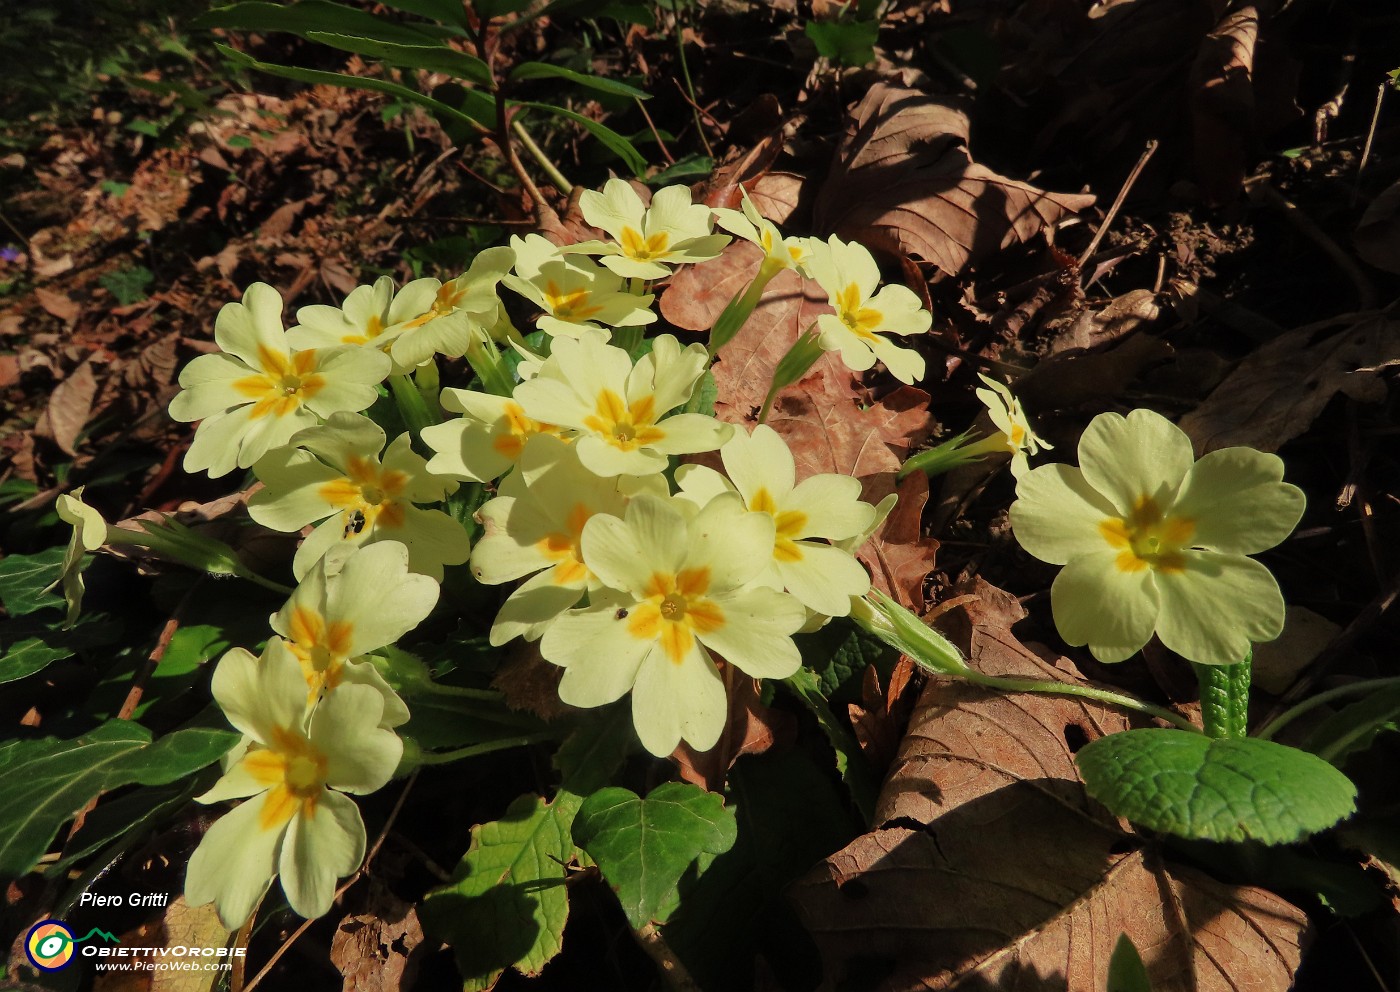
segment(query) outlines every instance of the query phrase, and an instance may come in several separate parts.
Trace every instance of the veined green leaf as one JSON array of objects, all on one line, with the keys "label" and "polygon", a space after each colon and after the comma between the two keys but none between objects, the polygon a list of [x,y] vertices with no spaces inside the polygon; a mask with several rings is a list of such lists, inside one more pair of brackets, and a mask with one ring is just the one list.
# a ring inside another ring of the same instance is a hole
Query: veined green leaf
[{"label": "veined green leaf", "polygon": [[442,32],[424,24],[422,30],[377,17],[363,10],[326,0],[305,0],[292,4],[275,3],[264,0],[247,0],[243,2],[209,11],[194,20],[193,26],[202,29],[218,28],[259,32],[280,31],[304,36],[312,30],[359,36],[405,45],[428,45]]},{"label": "veined green leaf", "polygon": [[58,581],[66,549],[61,545],[30,555],[8,555],[0,560],[0,601],[11,616],[21,616],[46,607],[63,605],[63,597],[43,590]]},{"label": "veined green leaf", "polygon": [[0,622],[0,683],[11,682],[39,672],[50,663],[70,657],[82,647],[110,643],[119,637],[122,629],[119,622],[82,615],[73,628],[60,629],[56,622],[44,622],[34,617]]},{"label": "veined green leaf", "polygon": [[[477,132],[490,130],[482,121],[464,111],[404,86],[384,80],[263,62],[223,45],[216,45],[217,49],[234,64],[301,82],[365,89],[391,94],[399,99],[421,105],[436,113],[465,124]],[[490,98],[482,96],[483,100],[490,102]]]},{"label": "veined green leaf", "polygon": [[612,79],[581,73],[564,67],[542,62],[524,62],[515,67],[511,72],[509,78],[513,80],[521,80],[550,77],[563,79],[598,91],[640,99],[650,99],[651,95],[646,91]]},{"label": "veined green leaf", "polygon": [[631,143],[621,135],[596,121],[569,110],[548,104],[523,101],[513,105],[536,109],[565,118],[581,125],[624,161],[636,176],[641,176],[646,168],[646,161]]},{"label": "veined green leaf", "polygon": [[454,77],[486,85],[490,83],[490,72],[485,61],[441,44],[404,45],[341,33],[315,30],[306,32],[305,38],[339,49],[380,59],[392,65],[448,74]]},{"label": "veined green leaf", "polygon": [[470,23],[466,15],[465,5],[459,0],[380,0],[385,6],[441,22],[445,24],[451,23],[464,28],[469,27]]},{"label": "veined green leaf", "polygon": [[452,945],[466,991],[491,989],[507,967],[513,967],[528,976],[537,975],[561,949],[569,909],[565,865],[572,859],[574,847],[569,831],[582,799],[570,793],[562,793],[550,804],[537,795],[524,795],[511,804],[502,819],[473,827],[471,844],[448,885],[428,893],[419,910],[425,931]]},{"label": "veined green leaf", "polygon": [[1145,827],[1188,838],[1218,841],[1256,840],[1266,844],[1290,843],[1335,824],[1355,811],[1355,787],[1347,777],[1317,756],[1278,743],[1253,738],[1213,739],[1187,730],[1136,729],[1100,738],[1081,749],[1075,758],[1089,794],[1117,814]]},{"label": "veined green leaf", "polygon": [[1369,748],[1381,732],[1395,728],[1400,721],[1400,687],[1392,686],[1375,692],[1365,698],[1347,705],[1317,726],[1303,743],[1302,748],[1341,768],[1351,755]]},{"label": "veined green leaf", "polygon": [[584,801],[573,823],[573,841],[590,855],[618,895],[625,915],[635,929],[652,922],[664,922],[676,905],[675,888],[686,871],[703,854],[720,855],[731,849],[738,834],[734,811],[725,808],[723,797],[687,783],[669,782],[656,787],[643,799],[624,788],[606,788],[592,794]]},{"label": "veined green leaf", "polygon": [[237,732],[203,728],[178,730],[153,743],[148,729],[126,720],[110,720],[76,740],[12,740],[0,745],[0,878],[13,878],[28,872],[43,854],[64,822],[100,793],[128,784],[167,785],[216,761],[240,739]]}]

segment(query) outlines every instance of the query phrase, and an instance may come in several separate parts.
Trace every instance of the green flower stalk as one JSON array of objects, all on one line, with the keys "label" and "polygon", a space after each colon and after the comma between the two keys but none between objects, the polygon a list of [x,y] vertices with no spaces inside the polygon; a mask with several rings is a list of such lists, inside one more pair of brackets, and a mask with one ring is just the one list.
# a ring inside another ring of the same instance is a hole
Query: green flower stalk
[{"label": "green flower stalk", "polygon": [[807,373],[824,352],[819,334],[809,328],[791,347],[775,367],[773,379],[759,414],[757,423],[764,424],[770,414],[772,405],[779,391],[800,381]]},{"label": "green flower stalk", "polygon": [[1054,447],[1036,435],[1019,402],[1005,385],[984,375],[978,375],[987,387],[975,390],[997,430],[986,438],[970,442],[973,433],[970,429],[939,445],[913,456],[904,465],[897,477],[901,479],[915,471],[922,471],[931,477],[949,471],[958,466],[979,461],[988,456],[1010,454],[1012,473],[1018,477],[1029,469],[1028,456]]}]

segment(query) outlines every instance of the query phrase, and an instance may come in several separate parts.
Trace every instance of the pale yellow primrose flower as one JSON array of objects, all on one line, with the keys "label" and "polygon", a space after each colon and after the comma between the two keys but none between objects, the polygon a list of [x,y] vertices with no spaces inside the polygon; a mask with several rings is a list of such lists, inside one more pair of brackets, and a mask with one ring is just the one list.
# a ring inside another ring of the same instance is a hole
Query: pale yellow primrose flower
[{"label": "pale yellow primrose flower", "polygon": [[170,402],[170,415],[178,421],[201,421],[183,464],[188,472],[207,470],[212,478],[250,466],[269,450],[286,443],[293,434],[336,412],[364,410],[377,398],[376,386],[390,371],[389,358],[377,352],[351,346],[300,351],[290,350],[281,319],[282,299],[273,287],[258,282],[248,288],[241,303],[227,303],[220,311],[215,324],[215,339],[222,353],[198,356],[185,367],[178,379],[184,390]]},{"label": "pale yellow primrose flower", "polygon": [[67,609],[64,626],[73,626],[81,610],[81,604],[85,589],[81,566],[85,554],[95,551],[107,542],[108,528],[100,513],[83,502],[82,495],[85,487],[77,487],[72,494],[59,495],[55,505],[60,519],[74,526],[61,568],[60,577],[50,588],[61,583]]},{"label": "pale yellow primrose flower", "polygon": [[486,530],[471,554],[471,570],[484,584],[500,584],[533,575],[510,595],[499,611],[489,634],[492,645],[501,645],[517,636],[537,641],[549,623],[581,600],[585,592],[599,584],[583,561],[580,543],[583,527],[599,512],[622,517],[631,492],[648,485],[656,495],[669,496],[663,477],[651,476],[645,481],[626,476],[603,478],[583,467],[573,446],[555,438],[542,435],[522,457],[519,468],[502,483],[499,496],[486,503],[477,513]]},{"label": "pale yellow primrose flower", "polygon": [[975,394],[985,407],[991,420],[1000,433],[999,439],[1012,456],[1012,473],[1017,476],[1028,470],[1028,456],[1038,454],[1043,450],[1053,450],[1053,446],[1036,435],[1019,401],[1005,384],[979,373],[978,378],[988,387],[976,389]]},{"label": "pale yellow primrose flower", "polygon": [[371,285],[361,285],[348,294],[340,308],[318,304],[299,308],[296,313],[297,325],[287,329],[287,339],[292,348],[303,349],[354,345],[387,351],[392,342],[404,329],[404,324],[422,312],[421,295],[397,293],[393,277],[381,276]]},{"label": "pale yellow primrose flower", "polygon": [[516,255],[515,274],[508,274],[502,279],[504,284],[529,300],[545,312],[537,321],[539,328],[552,336],[578,337],[583,330],[649,324],[658,318],[649,308],[654,298],[651,294],[635,295],[629,292],[622,277],[579,254],[561,254],[556,246],[540,235],[532,234],[522,238],[512,236],[510,244]]},{"label": "pale yellow primrose flower", "polygon": [[251,741],[245,752],[208,791],[196,799],[204,804],[249,797],[210,827],[188,865],[184,898],[191,907],[213,902],[226,927],[237,930],[249,917],[274,877],[279,875],[290,907],[306,918],[318,917],[330,909],[337,879],[355,871],[364,855],[366,834],[356,803],[342,793],[371,794],[389,781],[402,755],[402,741],[391,731],[381,728],[382,696],[366,686],[346,686],[319,703],[307,723],[303,680],[297,661],[283,643],[273,639],[260,660],[242,648],[229,651],[214,670],[212,693],[231,724]]},{"label": "pale yellow primrose flower", "polygon": [[792,636],[807,618],[802,605],[788,595],[755,584],[771,562],[774,527],[769,515],[747,512],[737,497],[720,495],[692,517],[674,500],[643,494],[629,502],[623,519],[601,513],[591,517],[582,531],[583,562],[615,595],[590,596],[590,607],[568,612],[548,626],[539,645],[545,659],[566,669],[558,690],[564,702],[583,707],[606,705],[632,690],[633,721],[643,746],[658,757],[671,753],[682,739],[701,751],[714,747],[725,726],[728,700],[710,649],[748,675],[757,678],[787,678],[802,662]]},{"label": "pale yellow primrose flower", "polygon": [[537,436],[572,437],[575,432],[528,418],[517,399],[450,387],[442,391],[441,404],[446,409],[463,415],[458,418],[425,428],[421,433],[422,439],[435,453],[427,464],[428,471],[438,475],[478,482],[491,482],[517,464]]},{"label": "pale yellow primrose flower", "polygon": [[602,192],[586,191],[580,197],[581,212],[588,223],[607,232],[615,242],[594,241],[564,246],[563,251],[601,255],[600,263],[625,278],[660,279],[672,274],[669,266],[706,261],[717,256],[731,239],[727,236],[711,234],[712,213],[704,204],[692,204],[690,190],[682,185],[667,186],[653,194],[650,207],[644,206],[637,192],[625,180],[614,178],[606,183]]},{"label": "pale yellow primrose flower", "polygon": [[475,257],[467,272],[446,284],[431,278],[414,280],[401,289],[394,303],[394,313],[406,315],[406,319],[388,328],[394,335],[390,350],[394,363],[403,368],[421,365],[437,354],[460,358],[477,344],[485,342],[498,321],[500,308],[496,287],[515,262],[514,251],[506,246],[485,249]]},{"label": "pale yellow primrose flower", "polygon": [[761,215],[741,185],[742,209],[714,208],[713,213],[718,226],[758,246],[764,253],[764,265],[770,277],[783,269],[804,270],[810,254],[804,239],[793,237],[784,238],[775,224]]},{"label": "pale yellow primrose flower", "polygon": [[849,551],[807,539],[848,540],[863,532],[874,520],[876,508],[860,500],[861,483],[853,477],[835,474],[817,474],[795,484],[795,459],[780,435],[765,425],[756,426],[751,436],[739,430],[719,451],[729,481],[709,467],[682,465],[675,475],[681,494],[702,506],[725,491],[738,491],[749,511],[771,515],[777,531],[772,557],[762,581],[776,589],[785,589],[812,611],[828,616],[846,616],[850,610],[851,598],[862,596],[870,586],[869,575]]},{"label": "pale yellow primrose flower", "polygon": [[470,552],[470,539],[462,525],[441,510],[414,505],[439,502],[457,488],[455,482],[430,474],[426,460],[412,450],[412,437],[403,433],[385,448],[386,436],[382,428],[364,416],[345,413],[333,415],[326,424],[296,434],[288,446],[269,453],[252,467],[265,488],[254,494],[248,504],[249,516],[267,528],[290,533],[324,520],[302,543],[293,561],[293,573],[299,580],[333,545],[369,545],[384,540],[396,541],[408,547],[411,569],[441,581],[444,566],[465,563]]},{"label": "pale yellow primrose flower", "polygon": [[314,565],[278,613],[269,618],[272,628],[285,639],[303,672],[302,701],[307,704],[347,683],[369,685],[382,695],[385,726],[396,726],[408,719],[408,710],[370,663],[359,660],[363,655],[393,643],[424,620],[438,601],[439,585],[427,576],[408,572],[408,550],[395,542],[383,542],[342,554],[331,554]]},{"label": "pale yellow primrose flower", "polygon": [[667,456],[711,450],[720,446],[732,434],[732,427],[705,415],[681,413],[662,420],[663,415],[685,403],[710,362],[704,346],[697,343],[683,349],[672,335],[661,335],[654,340],[652,351],[633,364],[627,351],[604,343],[599,336],[589,335],[579,339],[555,338],[552,353],[536,377],[517,386],[514,395],[527,417],[579,431],[576,441],[581,462],[592,472],[605,476],[653,474],[667,468]]},{"label": "pale yellow primrose flower", "polygon": [[879,358],[894,377],[907,384],[923,378],[926,360],[917,352],[894,345],[886,335],[923,334],[931,325],[931,316],[910,288],[892,284],[876,292],[881,276],[872,254],[859,243],[847,243],[832,235],[826,243],[812,238],[806,242],[810,255],[804,267],[827,294],[835,313],[818,316],[821,348],[840,352],[843,362],[854,371],[868,370]]},{"label": "pale yellow primrose flower", "polygon": [[1252,643],[1273,640],[1282,630],[1285,602],[1269,569],[1247,557],[1277,545],[1294,529],[1306,502],[1298,487],[1282,482],[1283,462],[1276,456],[1240,446],[1213,451],[1194,463],[1190,438],[1161,415],[1140,408],[1127,415],[1101,414],[1090,423],[1079,443],[1080,468],[1056,464],[1039,467],[1019,477],[1010,519],[1017,539],[1034,557],[1065,566],[1052,585],[1052,607],[1059,632],[1070,645],[1087,645],[1100,662],[1117,662],[1132,656],[1156,633],[1166,647],[1196,663],[1226,665],[1243,661]]}]

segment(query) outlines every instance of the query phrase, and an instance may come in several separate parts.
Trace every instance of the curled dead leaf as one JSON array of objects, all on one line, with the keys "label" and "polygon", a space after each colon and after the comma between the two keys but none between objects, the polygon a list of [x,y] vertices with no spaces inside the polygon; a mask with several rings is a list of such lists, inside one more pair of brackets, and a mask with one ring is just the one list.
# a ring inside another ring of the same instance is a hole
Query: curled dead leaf
[{"label": "curled dead leaf", "polygon": [[1000,175],[972,160],[968,147],[968,119],[962,111],[945,100],[879,82],[869,90],[848,117],[844,137],[834,163],[814,203],[814,227],[898,256],[911,255],[929,262],[946,273],[956,275],[998,250],[1029,240],[1067,215],[1089,206],[1096,200],[1092,195],[1050,193]]},{"label": "curled dead leaf", "polygon": [[[866,989],[903,990],[1035,988],[1103,989],[1111,950],[1123,932],[1143,951],[1153,988],[1159,992],[1222,992],[1247,988],[1287,989],[1297,968],[1308,924],[1304,914],[1278,897],[1257,888],[1224,885],[1193,869],[1168,862],[1153,848],[1143,846],[1086,796],[1074,770],[1073,751],[1094,738],[1128,728],[1125,717],[1098,705],[1065,698],[995,693],[962,683],[937,680],[925,687],[876,812],[881,828],[859,838],[797,882],[788,894],[822,952],[828,988],[860,976]],[[963,616],[965,640],[973,666],[996,674],[1077,679],[1068,660],[1051,664],[1021,645],[1001,623],[971,625]]]},{"label": "curled dead leaf", "polygon": [[1216,206],[1234,200],[1242,190],[1248,159],[1255,137],[1253,75],[1254,54],[1260,27],[1259,11],[1251,4],[1230,11],[1202,42],[1191,71],[1191,98],[1195,172],[1205,202]]},{"label": "curled dead leaf", "polygon": [[1304,432],[1338,392],[1361,402],[1381,402],[1387,393],[1381,370],[1400,363],[1400,322],[1382,314],[1347,314],[1287,332],[1252,352],[1196,409],[1182,418],[1178,425],[1194,440],[1198,454],[1240,444],[1271,453]]}]

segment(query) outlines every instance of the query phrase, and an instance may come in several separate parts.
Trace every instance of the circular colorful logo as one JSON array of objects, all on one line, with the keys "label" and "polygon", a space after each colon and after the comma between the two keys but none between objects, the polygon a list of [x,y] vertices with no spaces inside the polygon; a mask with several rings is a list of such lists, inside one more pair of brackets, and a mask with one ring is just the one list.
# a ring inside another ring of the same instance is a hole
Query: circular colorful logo
[{"label": "circular colorful logo", "polygon": [[43,971],[57,971],[67,966],[74,956],[74,938],[72,933],[64,923],[54,920],[44,920],[34,925],[28,932],[25,944],[26,954],[33,965]]}]

